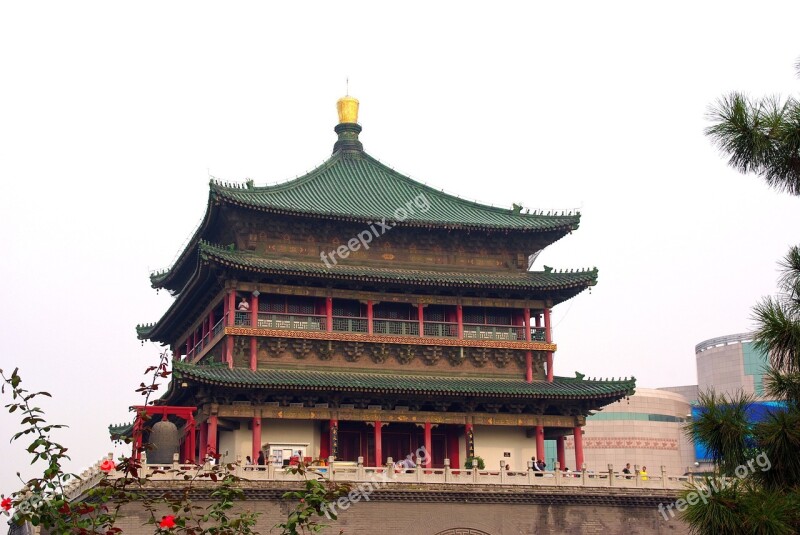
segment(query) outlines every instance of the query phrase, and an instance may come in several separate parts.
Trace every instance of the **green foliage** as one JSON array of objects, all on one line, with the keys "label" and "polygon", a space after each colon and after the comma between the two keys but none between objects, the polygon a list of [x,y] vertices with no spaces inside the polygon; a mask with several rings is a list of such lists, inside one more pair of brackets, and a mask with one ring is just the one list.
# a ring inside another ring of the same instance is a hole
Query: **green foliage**
[{"label": "green foliage", "polygon": [[[26,482],[23,490],[12,494],[10,505],[15,509],[11,521],[18,524],[28,523],[58,534],[94,534],[113,535],[122,531],[115,526],[121,507],[134,502],[149,513],[148,523],[154,526],[155,533],[178,533],[188,535],[246,535],[257,533],[253,530],[259,514],[248,511],[233,514],[234,503],[245,499],[244,493],[238,485],[238,478],[231,474],[235,465],[213,466],[210,471],[192,467],[190,471],[182,468],[166,470],[176,479],[185,481],[186,486],[174,493],[168,492],[152,498],[142,492],[148,485],[151,474],[140,478],[141,466],[135,458],[122,458],[116,466],[116,472],[113,479],[104,474],[96,485],[89,489],[81,500],[70,499],[64,490],[68,481],[80,477],[63,472],[62,465],[68,458],[66,448],[51,440],[51,432],[65,426],[47,423],[42,409],[31,404],[35,399],[42,396],[51,397],[45,392],[31,393],[21,387],[22,380],[17,369],[8,377],[0,370],[3,395],[9,387],[12,403],[5,406],[10,414],[21,414],[21,430],[13,435],[12,442],[31,435],[33,439],[26,449],[32,456],[32,464],[43,464],[43,476]],[[148,368],[145,372],[154,374],[149,384],[142,383],[136,391],[144,396],[146,406],[150,395],[158,389],[158,379],[169,377],[167,353],[162,353],[159,364]],[[211,495],[212,503],[206,507],[194,506],[190,497],[194,482],[205,478],[217,483]],[[160,513],[165,506],[174,513],[167,517]],[[144,444],[138,454],[148,447]]]},{"label": "green foliage", "polygon": [[[26,449],[32,456],[31,464],[44,464],[42,477],[35,478],[26,482],[24,490],[12,495],[12,504],[15,510],[12,520],[17,523],[29,522],[34,525],[59,533],[113,533],[117,512],[85,500],[70,502],[65,495],[65,486],[68,481],[79,476],[63,472],[62,465],[68,459],[67,448],[51,440],[51,432],[65,426],[47,423],[42,409],[31,404],[39,397],[52,397],[47,392],[31,392],[21,387],[22,379],[16,368],[8,378],[1,369],[0,376],[3,382],[1,393],[9,386],[12,403],[5,405],[10,414],[19,413],[22,417],[20,421],[21,430],[12,436],[12,442],[30,435],[33,439]],[[92,499],[110,499],[111,493],[106,489],[97,489],[91,495]]]},{"label": "green foliage", "polygon": [[690,440],[700,441],[705,444],[712,459],[722,473],[732,474],[735,468],[745,462],[751,456],[748,447],[751,431],[746,412],[753,400],[752,396],[741,393],[731,397],[710,391],[699,393],[698,404],[704,408],[702,414],[686,425],[685,431]]},{"label": "green foliage", "polygon": [[[754,307],[753,315],[756,325],[754,340],[757,348],[769,355],[771,365],[765,372],[765,390],[769,396],[786,401],[787,411],[777,411],[755,426],[749,426],[744,418],[745,396],[726,399],[711,392],[701,396],[700,404],[706,408],[705,414],[687,426],[686,431],[693,438],[702,440],[708,445],[719,474],[725,474],[757,456],[769,459],[769,469],[751,470],[747,476],[712,494],[705,500],[691,504],[682,516],[695,534],[714,534],[718,533],[783,534],[800,532],[800,386],[800,247],[794,246],[782,261],[778,295],[764,299]],[[800,196],[800,100],[793,97],[783,100],[777,97],[754,99],[735,92],[721,98],[709,111],[710,125],[705,132],[729,159],[729,164],[743,173],[751,172],[761,177],[773,188]],[[800,60],[795,67],[800,74]]]},{"label": "green foliage", "polygon": [[690,525],[690,532],[697,535],[709,534],[744,535],[756,534],[771,535],[787,535],[797,533],[798,517],[798,494],[794,492],[767,491],[751,484],[746,480],[735,480],[726,487],[719,479],[707,479],[704,484],[708,488],[713,487],[719,490],[707,494],[705,501],[697,499],[697,491],[689,489],[682,493],[681,498],[689,503],[681,517]]},{"label": "green foliage", "polygon": [[[757,347],[769,354],[771,366],[765,371],[765,390],[770,397],[786,401],[788,410],[774,412],[756,425],[747,424],[746,409],[752,399],[742,394],[733,397],[719,396],[713,392],[701,393],[699,402],[706,412],[685,427],[688,435],[705,443],[721,476],[734,476],[737,467],[750,466],[749,470],[739,470],[747,477],[734,479],[727,487],[721,488],[719,477],[713,480],[718,491],[711,494],[707,500],[691,504],[682,515],[695,534],[740,533],[788,534],[800,532],[800,403],[800,303],[800,251],[794,246],[783,262],[779,296],[765,300],[754,308],[757,329],[754,336]],[[769,460],[768,466],[754,466],[754,460],[760,458]],[[695,491],[687,490],[686,497]]]},{"label": "green foliage", "polygon": [[778,97],[768,97],[760,99],[752,99],[741,93],[734,92],[719,99],[709,111],[708,116],[712,123],[705,131],[721,151],[729,156],[728,164],[743,173],[751,172],[763,178],[770,187],[796,195],[800,195],[800,102],[792,97],[782,102]]},{"label": "green foliage", "polygon": [[281,529],[281,535],[295,535],[320,532],[328,526],[315,520],[324,515],[336,521],[337,517],[334,509],[329,506],[338,499],[348,495],[352,488],[350,484],[333,482],[303,463],[287,469],[291,473],[300,475],[306,479],[304,488],[299,491],[292,491],[284,493],[282,498],[286,500],[298,501],[296,507],[290,512],[286,521],[275,526]]},{"label": "green foliage", "polygon": [[478,469],[481,470],[485,469],[485,463],[483,458],[479,456],[472,456],[474,457],[469,457],[465,460],[464,469],[472,469],[474,466],[474,461],[477,461]]},{"label": "green foliage", "polygon": [[800,247],[794,245],[780,263],[781,271],[778,296],[767,297],[754,308],[754,318],[758,327],[755,332],[756,346],[769,354],[772,366],[781,372],[794,373],[800,372]]}]

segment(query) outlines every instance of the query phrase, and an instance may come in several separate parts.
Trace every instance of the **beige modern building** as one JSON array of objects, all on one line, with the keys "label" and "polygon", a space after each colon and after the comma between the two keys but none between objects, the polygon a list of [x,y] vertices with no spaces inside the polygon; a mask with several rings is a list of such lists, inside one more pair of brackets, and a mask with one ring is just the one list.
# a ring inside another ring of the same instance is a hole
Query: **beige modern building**
[{"label": "beige modern building", "polygon": [[731,395],[740,391],[760,397],[764,395],[763,376],[764,369],[768,363],[767,355],[756,349],[752,340],[752,333],[739,333],[710,339],[697,344],[695,348],[697,364],[698,388],[701,393],[712,389],[719,393]]},{"label": "beige modern building", "polygon": [[[635,395],[608,406],[591,416],[587,417],[583,441],[585,459],[587,470],[606,471],[610,463],[619,472],[628,462],[633,466],[646,466],[649,474],[660,473],[660,466],[665,466],[668,474],[684,474],[694,462],[694,455],[691,443],[684,437],[683,428],[691,413],[691,405],[684,395],[659,389],[637,388]],[[566,446],[568,450],[574,446],[569,439]]]}]

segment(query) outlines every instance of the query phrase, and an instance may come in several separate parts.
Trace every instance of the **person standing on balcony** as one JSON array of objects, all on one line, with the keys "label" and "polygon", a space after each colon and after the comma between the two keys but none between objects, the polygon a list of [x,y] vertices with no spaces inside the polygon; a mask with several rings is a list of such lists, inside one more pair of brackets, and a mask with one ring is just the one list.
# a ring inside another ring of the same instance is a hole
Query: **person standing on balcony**
[{"label": "person standing on balcony", "polygon": [[631,479],[631,468],[630,463],[627,463],[625,467],[622,471],[623,474],[626,474],[626,479]]},{"label": "person standing on balcony", "polygon": [[250,306],[247,300],[243,297],[239,303],[237,309],[240,311],[249,311],[250,307]]},{"label": "person standing on balcony", "polygon": [[[541,472],[542,470],[540,464],[537,460],[535,456],[531,457],[532,463],[532,470],[537,472]],[[541,474],[536,474],[537,476],[541,476]]]},{"label": "person standing on balcony", "polygon": [[257,460],[257,465],[259,466],[258,470],[264,470],[263,466],[265,465],[265,461],[264,452],[259,450],[259,454]]}]

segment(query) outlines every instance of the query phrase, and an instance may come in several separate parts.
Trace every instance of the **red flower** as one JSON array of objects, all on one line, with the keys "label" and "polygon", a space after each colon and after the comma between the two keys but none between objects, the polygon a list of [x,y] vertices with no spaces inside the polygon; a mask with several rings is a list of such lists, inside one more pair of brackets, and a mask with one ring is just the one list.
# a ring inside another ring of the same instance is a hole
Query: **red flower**
[{"label": "red flower", "polygon": [[160,528],[172,528],[176,527],[176,524],[174,520],[175,517],[173,515],[163,516],[162,520],[159,525]]},{"label": "red flower", "polygon": [[99,469],[105,472],[109,472],[115,469],[116,466],[113,460],[107,459],[102,462]]},{"label": "red flower", "polygon": [[0,509],[1,507],[4,511],[8,511],[10,510],[12,505],[12,501],[10,497],[8,497],[1,500],[0,505]]}]

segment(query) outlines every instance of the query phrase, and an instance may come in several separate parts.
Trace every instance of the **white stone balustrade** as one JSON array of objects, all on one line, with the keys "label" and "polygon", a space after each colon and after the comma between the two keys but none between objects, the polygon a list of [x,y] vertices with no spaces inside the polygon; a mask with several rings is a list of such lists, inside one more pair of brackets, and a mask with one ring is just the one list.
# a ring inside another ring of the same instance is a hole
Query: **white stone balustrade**
[{"label": "white stone balustrade", "polygon": [[[583,470],[579,472],[537,471],[530,468],[525,471],[496,470],[452,469],[446,459],[445,468],[399,468],[392,464],[379,467],[366,467],[361,463],[335,461],[327,466],[310,468],[311,472],[335,481],[400,483],[429,484],[463,484],[529,486],[595,487],[608,487],[638,489],[682,489],[692,482],[692,477],[683,475],[669,475],[663,470],[657,474],[649,474],[644,478],[637,474],[625,474],[609,469],[602,472]],[[206,479],[206,475],[216,470],[217,474],[229,472],[225,466],[213,467],[209,464],[200,466],[175,463],[168,465],[144,464],[139,475],[157,481],[184,480],[184,476]],[[286,468],[273,465],[259,466],[246,466],[238,462],[230,472],[237,477],[247,481],[302,481],[304,476],[292,473]],[[84,488],[94,480],[94,466],[91,476],[81,482],[80,487]],[[120,473],[111,471],[109,478],[122,477]]]}]

